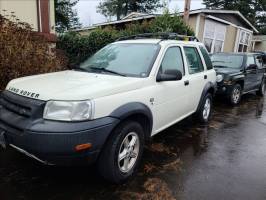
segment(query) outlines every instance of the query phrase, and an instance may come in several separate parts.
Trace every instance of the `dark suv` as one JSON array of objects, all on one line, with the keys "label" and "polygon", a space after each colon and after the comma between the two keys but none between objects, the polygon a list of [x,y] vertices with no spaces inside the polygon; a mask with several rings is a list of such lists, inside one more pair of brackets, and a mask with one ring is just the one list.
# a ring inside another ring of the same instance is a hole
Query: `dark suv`
[{"label": "dark suv", "polygon": [[217,53],[210,56],[214,67],[217,73],[217,83],[218,89],[217,94],[222,95],[226,97],[230,103],[234,105],[239,104],[242,95],[247,93],[256,91],[257,95],[263,96],[265,92],[265,64],[263,61],[263,55],[260,53]]}]

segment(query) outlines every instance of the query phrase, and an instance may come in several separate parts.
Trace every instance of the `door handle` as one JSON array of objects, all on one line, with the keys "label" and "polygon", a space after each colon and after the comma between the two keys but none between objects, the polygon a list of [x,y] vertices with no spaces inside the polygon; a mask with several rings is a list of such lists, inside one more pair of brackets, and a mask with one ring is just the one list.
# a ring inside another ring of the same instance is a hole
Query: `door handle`
[{"label": "door handle", "polygon": [[187,86],[189,85],[189,81],[187,79],[185,82],[184,80],[184,85]]},{"label": "door handle", "polygon": [[204,79],[207,79],[207,75],[204,75]]}]

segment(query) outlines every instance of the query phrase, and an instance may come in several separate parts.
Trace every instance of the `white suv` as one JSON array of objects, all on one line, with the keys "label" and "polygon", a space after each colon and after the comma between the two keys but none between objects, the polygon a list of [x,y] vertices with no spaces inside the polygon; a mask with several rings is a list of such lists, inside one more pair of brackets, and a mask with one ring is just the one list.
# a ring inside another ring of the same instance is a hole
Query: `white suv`
[{"label": "white suv", "polygon": [[136,39],[118,41],[105,47],[82,63],[74,70],[65,71],[21,78],[12,80],[0,97],[0,144],[4,147],[11,147],[43,163],[53,165],[62,165],[86,163],[97,163],[99,171],[107,180],[118,183],[124,181],[132,175],[140,162],[145,141],[156,134],[194,113],[201,122],[208,122],[212,106],[212,98],[216,89],[216,75],[205,47],[200,42],[163,39]]}]

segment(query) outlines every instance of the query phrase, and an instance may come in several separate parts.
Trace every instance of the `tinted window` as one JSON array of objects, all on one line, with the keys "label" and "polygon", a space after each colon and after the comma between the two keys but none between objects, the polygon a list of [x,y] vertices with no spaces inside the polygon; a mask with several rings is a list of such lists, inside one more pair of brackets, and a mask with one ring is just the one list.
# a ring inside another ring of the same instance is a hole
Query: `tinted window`
[{"label": "tinted window", "polygon": [[119,43],[111,44],[105,47],[79,65],[80,67],[93,72],[96,72],[100,70],[95,70],[95,68],[103,68],[117,72],[128,76],[143,77],[148,77],[151,67],[160,47],[158,44],[149,44]]},{"label": "tinted window", "polygon": [[210,57],[208,53],[204,47],[200,46],[200,50],[203,56],[208,70],[213,69],[212,63]]},{"label": "tinted window", "polygon": [[260,55],[255,55],[255,59],[256,65],[259,67],[257,68],[262,68],[263,64],[262,56]]},{"label": "tinted window", "polygon": [[161,70],[160,68],[161,73],[163,73],[167,70],[172,69],[176,69],[182,72],[183,75],[184,73],[184,67],[182,55],[180,47],[170,47],[166,52],[161,65]]},{"label": "tinted window", "polygon": [[214,68],[234,68],[238,69],[242,67],[243,63],[243,55],[229,54],[213,54],[211,57],[212,65],[213,63]]},{"label": "tinted window", "polygon": [[255,61],[253,56],[247,56],[247,59],[246,66],[249,66],[255,64]]},{"label": "tinted window", "polygon": [[201,59],[198,52],[196,48],[192,47],[184,47],[184,49],[186,56],[187,60],[189,67],[188,65],[189,73],[191,74],[198,73],[204,71],[204,69],[203,65],[201,61]]},{"label": "tinted window", "polygon": [[263,65],[266,65],[266,52],[262,54]]}]

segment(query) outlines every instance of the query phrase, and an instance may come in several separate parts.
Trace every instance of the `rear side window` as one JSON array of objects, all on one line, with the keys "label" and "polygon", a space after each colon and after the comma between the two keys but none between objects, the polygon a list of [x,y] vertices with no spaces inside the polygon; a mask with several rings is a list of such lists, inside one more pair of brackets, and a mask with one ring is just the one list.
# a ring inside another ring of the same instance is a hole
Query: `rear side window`
[{"label": "rear side window", "polygon": [[263,64],[262,56],[260,55],[255,55],[255,60],[256,64],[260,70],[262,68]]},{"label": "rear side window", "polygon": [[210,58],[208,53],[204,47],[202,46],[199,47],[202,54],[204,58],[207,68],[207,70],[209,70],[213,69],[213,66]]},{"label": "rear side window", "polygon": [[186,56],[188,64],[189,73],[192,74],[198,73],[204,71],[204,68],[199,54],[197,49],[194,47],[184,47],[184,49]]},{"label": "rear side window", "polygon": [[255,64],[255,61],[253,56],[248,56],[247,59],[246,65],[247,67],[251,65]]},{"label": "rear side window", "polygon": [[180,47],[172,47],[168,48],[164,56],[161,66],[160,73],[165,73],[166,70],[173,70],[171,69],[179,70],[184,76],[184,67],[182,55]]}]

